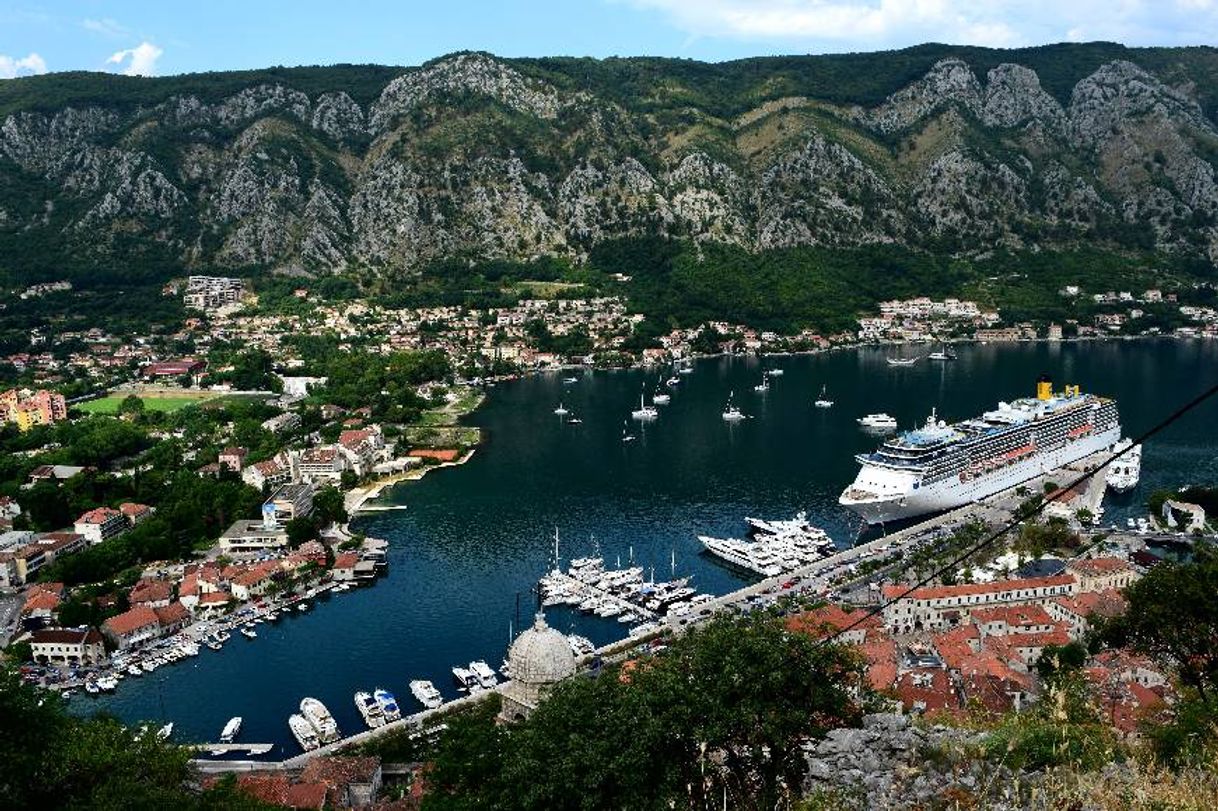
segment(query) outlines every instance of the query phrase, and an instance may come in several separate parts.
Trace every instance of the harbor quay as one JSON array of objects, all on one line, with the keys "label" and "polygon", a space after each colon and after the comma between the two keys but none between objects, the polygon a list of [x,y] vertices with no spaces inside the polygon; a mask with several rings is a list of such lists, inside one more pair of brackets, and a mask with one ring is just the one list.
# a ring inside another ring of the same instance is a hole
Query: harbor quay
[{"label": "harbor quay", "polygon": [[[1072,481],[1086,471],[1098,471],[1071,494],[1070,510],[1088,509],[1097,517],[1106,486],[1102,465],[1109,459],[1109,453],[1097,453],[976,502],[926,519],[877,538],[839,551],[805,567],[754,582],[699,604],[696,611],[657,618],[656,612],[647,612],[647,631],[604,645],[574,659],[576,672],[586,673],[631,658],[670,635],[680,635],[725,611],[762,609],[785,597],[827,599],[851,592],[864,596],[876,593],[875,584],[901,570],[904,561],[911,553],[940,547],[961,527],[979,523],[991,531],[1010,522],[1031,493],[1043,493],[1046,483],[1060,495],[1053,485]],[[304,768],[314,758],[334,755],[397,733],[433,734],[450,714],[473,707],[495,695],[510,696],[515,688],[510,678],[495,687],[443,703],[440,707],[426,710],[345,737],[281,761],[242,759],[196,759],[194,764],[205,774],[275,770],[291,771]],[[220,744],[199,744],[195,749],[215,754],[246,751],[256,755],[261,749],[254,743],[225,750]],[[858,575],[858,564],[881,557],[895,558],[895,563]],[[570,585],[588,589],[587,583],[557,572]]]}]

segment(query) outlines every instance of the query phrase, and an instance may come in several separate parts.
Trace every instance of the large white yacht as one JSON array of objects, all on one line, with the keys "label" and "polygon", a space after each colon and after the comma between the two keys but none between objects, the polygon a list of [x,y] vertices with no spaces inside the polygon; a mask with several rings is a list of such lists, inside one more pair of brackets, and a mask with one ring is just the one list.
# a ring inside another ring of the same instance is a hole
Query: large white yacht
[{"label": "large white yacht", "polygon": [[354,702],[364,721],[369,728],[376,728],[385,724],[386,720],[381,707],[371,694],[365,691],[359,691],[354,694]]},{"label": "large white yacht", "polygon": [[220,743],[232,743],[239,734],[243,721],[242,717],[238,716],[230,719],[223,728],[220,738]]},{"label": "large white yacht", "polygon": [[1127,492],[1137,486],[1140,476],[1141,453],[1142,449],[1140,445],[1132,445],[1132,440],[1124,439],[1113,448],[1114,453],[1124,452],[1124,455],[1112,462],[1109,466],[1107,472],[1107,485],[1115,491],[1121,493]]},{"label": "large white yacht", "polygon": [[339,731],[336,721],[322,702],[316,698],[306,697],[300,703],[301,714],[316,731],[318,739],[323,743],[330,743],[339,739]]},{"label": "large white yacht", "polygon": [[1116,403],[1110,399],[1082,392],[1075,385],[1055,394],[1050,378],[1043,374],[1038,382],[1036,397],[998,403],[998,407],[979,416],[949,425],[932,414],[923,427],[888,439],[875,452],[856,456],[861,468],[854,482],[844,490],[838,502],[862,516],[869,523],[892,521],[949,509],[990,496],[1117,444],[1121,431]]},{"label": "large white yacht", "polygon": [[292,714],[288,720],[290,730],[303,750],[310,751],[317,749],[321,743],[314,727],[300,714]]},{"label": "large white yacht", "polygon": [[415,698],[427,709],[435,709],[443,704],[443,697],[430,680],[412,680],[409,685],[411,691]]},{"label": "large white yacht", "polygon": [[395,697],[392,693],[382,688],[377,687],[373,693],[373,697],[379,706],[384,717],[387,722],[397,721],[402,717],[400,709]]}]

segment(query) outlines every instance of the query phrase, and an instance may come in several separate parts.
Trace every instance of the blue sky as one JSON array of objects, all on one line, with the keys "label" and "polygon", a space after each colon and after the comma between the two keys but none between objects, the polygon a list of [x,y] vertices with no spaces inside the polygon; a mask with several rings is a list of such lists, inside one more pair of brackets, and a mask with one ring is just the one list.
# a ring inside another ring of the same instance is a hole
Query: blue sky
[{"label": "blue sky", "polygon": [[1010,47],[1066,41],[1110,40],[1132,45],[1185,45],[1218,43],[1218,0],[518,0],[360,1],[158,0],[49,0],[39,3],[0,0],[0,78],[62,70],[103,70],[146,75],[341,62],[412,65],[455,50],[478,49],[508,56],[575,55],[659,55],[717,61],[756,55],[877,50],[931,41]]}]

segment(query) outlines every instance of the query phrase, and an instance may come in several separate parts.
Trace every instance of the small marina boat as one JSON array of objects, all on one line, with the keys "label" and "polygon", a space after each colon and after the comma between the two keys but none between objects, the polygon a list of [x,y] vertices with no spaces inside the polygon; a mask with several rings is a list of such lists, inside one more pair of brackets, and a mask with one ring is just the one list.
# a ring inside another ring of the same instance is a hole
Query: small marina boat
[{"label": "small marina boat", "polygon": [[814,402],[814,406],[817,408],[827,409],[833,407],[834,401],[828,398],[827,393],[827,386],[823,385],[820,393]]},{"label": "small marina boat", "polygon": [[301,714],[316,732],[321,743],[327,744],[337,740],[340,736],[337,724],[330,712],[320,700],[310,697],[305,697],[300,704]]},{"label": "small marina boat", "polygon": [[132,676],[142,676],[144,672],[138,664],[133,664],[128,667],[126,671],[127,675]]},{"label": "small marina boat", "polygon": [[317,749],[320,745],[319,737],[310,723],[300,714],[292,714],[288,720],[290,730],[303,750],[310,751]]},{"label": "small marina boat", "polygon": [[595,645],[587,638],[580,635],[572,634],[567,637],[570,648],[575,656],[582,656],[592,654],[595,650]]},{"label": "small marina boat", "polygon": [[653,404],[660,405],[668,405],[671,401],[671,395],[659,389],[657,389],[652,398]]},{"label": "small marina boat", "polygon": [[221,743],[232,743],[240,733],[243,721],[242,717],[237,716],[232,718],[227,722],[222,731],[219,739]]},{"label": "small marina boat", "polygon": [[645,404],[644,400],[644,396],[641,392],[640,399],[639,408],[631,412],[631,417],[636,420],[645,421],[653,420],[659,417],[659,411],[653,406]]},{"label": "small marina boat", "polygon": [[477,660],[470,663],[469,669],[475,676],[481,686],[487,689],[493,689],[498,683],[498,677],[494,670],[483,660]]},{"label": "small marina boat", "polygon": [[578,377],[565,377],[562,382],[567,385],[574,384],[578,382]]},{"label": "small marina boat", "polygon": [[84,685],[87,693],[92,694],[99,694],[101,690],[97,683],[93,680],[86,680]]},{"label": "small marina boat", "polygon": [[858,424],[865,428],[881,430],[886,430],[895,429],[898,425],[896,419],[885,413],[867,414],[857,419]]},{"label": "small marina boat", "polygon": [[553,411],[554,414],[560,416],[565,416],[570,412],[564,406],[561,400],[558,405]]},{"label": "small marina boat", "polygon": [[622,436],[622,443],[631,442],[636,439],[635,435],[629,433],[626,422],[625,421],[623,425]]},{"label": "small marina boat", "polygon": [[743,420],[747,417],[739,408],[734,405],[733,401],[735,393],[731,393],[727,402],[721,415],[723,420],[731,422]]},{"label": "small marina boat", "polygon": [[163,741],[168,739],[172,735],[174,728],[174,722],[168,722],[158,730],[156,734],[158,739]]},{"label": "small marina boat", "polygon": [[219,642],[214,639],[209,639],[205,644],[212,650],[217,651],[221,650],[222,646]]},{"label": "small marina boat", "polygon": [[957,356],[955,352],[949,348],[945,347],[942,349],[931,353],[927,355],[928,360],[937,361],[952,361],[957,359]]},{"label": "small marina boat", "polygon": [[469,690],[480,686],[477,675],[470,670],[466,668],[458,666],[453,666],[452,671],[455,680],[462,690]]},{"label": "small marina boat", "polygon": [[376,728],[384,725],[386,721],[384,713],[379,704],[371,694],[365,691],[359,691],[354,694],[354,702],[366,725],[370,728]]},{"label": "small marina boat", "polygon": [[918,355],[914,357],[906,358],[889,357],[885,359],[888,365],[896,367],[912,367],[919,359]]},{"label": "small marina boat", "polygon": [[386,722],[398,721],[402,717],[400,709],[395,697],[392,693],[382,688],[376,688],[373,693],[373,697],[379,706]]},{"label": "small marina boat", "polygon": [[680,378],[675,376],[668,379],[667,378],[666,385],[671,388],[679,386],[681,382]]},{"label": "small marina boat", "polygon": [[784,370],[781,368],[771,368],[765,373],[772,377],[776,377],[784,375]]},{"label": "small marina boat", "polygon": [[439,691],[435,687],[431,681],[427,680],[414,680],[410,682],[410,689],[414,697],[427,709],[435,709],[443,704],[443,698]]},{"label": "small marina boat", "polygon": [[567,419],[566,422],[567,424],[574,425],[582,424],[582,419],[572,416]]},{"label": "small marina boat", "polygon": [[97,679],[96,683],[99,689],[105,692],[112,692],[117,689],[118,679],[116,676],[102,676]]},{"label": "small marina boat", "polygon": [[308,610],[310,606],[307,602],[300,602],[296,607],[297,612],[303,612]]},{"label": "small marina boat", "polygon": [[248,639],[253,639],[257,638],[257,634],[255,630],[247,626],[245,626],[240,629],[240,633]]},{"label": "small marina boat", "polygon": [[217,641],[222,644],[226,642],[231,638],[231,634],[226,631],[222,630],[217,632],[216,637]]},{"label": "small marina boat", "polygon": [[755,392],[763,393],[768,392],[770,386],[767,377],[763,375],[761,382],[753,387]]},{"label": "small marina boat", "polygon": [[155,671],[158,666],[158,662],[154,659],[149,659],[144,661],[141,666],[144,672],[149,673]]}]

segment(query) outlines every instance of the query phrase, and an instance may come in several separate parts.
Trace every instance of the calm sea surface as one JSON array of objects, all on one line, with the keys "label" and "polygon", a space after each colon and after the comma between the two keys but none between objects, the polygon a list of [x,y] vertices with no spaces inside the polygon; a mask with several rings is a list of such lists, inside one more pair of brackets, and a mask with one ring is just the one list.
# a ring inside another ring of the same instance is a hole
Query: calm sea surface
[{"label": "calm sea surface", "polygon": [[[889,367],[884,358],[896,350],[864,349],[811,356],[704,360],[682,382],[656,422],[641,427],[628,419],[642,389],[654,390],[659,373],[635,371],[579,373],[579,383],[564,386],[561,374],[535,377],[496,387],[470,422],[485,429],[485,441],[469,463],[393,489],[386,498],[409,509],[369,515],[355,522],[360,531],[390,540],[390,571],[375,586],[322,599],[309,613],[259,627],[256,641],[235,634],[226,647],[122,683],[116,694],[95,698],[80,693],[71,700],[78,712],[104,708],[126,720],[174,721],[176,740],[214,741],[229,716],[244,716],[243,741],[278,743],[272,758],[298,752],[285,721],[305,695],[326,702],[345,732],[362,729],[352,692],[382,686],[396,693],[404,707],[416,707],[406,683],[428,677],[448,696],[456,695],[449,668],[482,657],[498,668],[513,629],[536,610],[531,588],[550,563],[557,528],[564,560],[599,550],[609,564],[632,560],[655,571],[656,578],[688,574],[701,590],[722,594],[746,581],[700,553],[697,534],[740,535],[744,516],[788,517],[802,508],[842,546],[858,538],[860,523],[835,501],[857,471],[852,455],[873,448],[877,441],[855,428],[856,416],[886,410],[906,428],[924,420],[933,406],[947,420],[971,417],[1001,400],[1030,395],[1040,372],[1118,400],[1126,435],[1140,433],[1218,377],[1218,342],[1117,342],[963,346],[955,363],[921,361],[911,368]],[[1152,489],[1192,482],[1218,482],[1218,402],[1209,402],[1146,446],[1139,489],[1107,504],[1106,523],[1138,513]],[[625,636],[625,625],[560,608],[547,612],[551,624],[603,643]],[[732,425],[720,419],[720,411],[731,392],[750,420]],[[770,365],[785,369],[765,395],[752,390]],[[584,422],[572,426],[551,413],[560,401]],[[828,411],[811,407],[823,384],[837,405]],[[624,420],[639,440],[621,442]],[[902,354],[926,354],[924,346]]]}]

